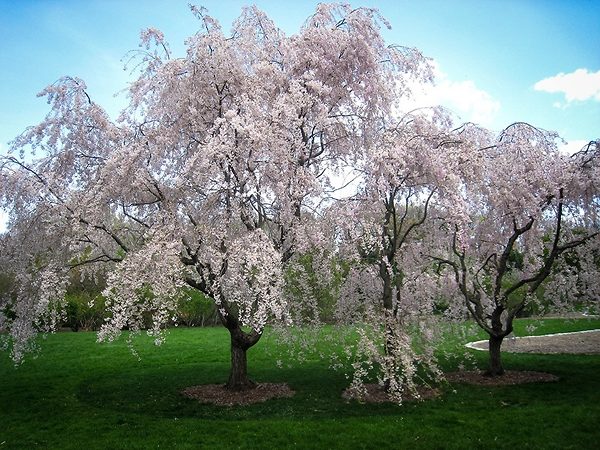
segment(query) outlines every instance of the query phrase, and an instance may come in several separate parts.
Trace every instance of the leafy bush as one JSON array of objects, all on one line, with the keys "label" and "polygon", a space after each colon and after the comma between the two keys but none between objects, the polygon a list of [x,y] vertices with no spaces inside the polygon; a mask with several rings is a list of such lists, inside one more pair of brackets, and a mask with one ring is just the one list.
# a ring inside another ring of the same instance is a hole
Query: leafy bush
[{"label": "leafy bush", "polygon": [[105,299],[100,295],[96,295],[87,291],[81,291],[79,292],[67,293],[66,298],[66,319],[64,325],[70,328],[74,331],[82,330],[87,331],[98,330],[107,316],[105,309]]},{"label": "leafy bush", "polygon": [[[8,273],[0,272],[0,314],[11,320],[15,320],[15,314],[12,308],[14,300],[14,277]],[[0,322],[0,332],[2,332],[2,325]]]},{"label": "leafy bush", "polygon": [[177,311],[178,323],[190,327],[200,326],[217,325],[218,321],[218,317],[216,308],[214,302],[203,294],[191,289],[187,289],[179,302]]},{"label": "leafy bush", "polygon": [[286,293],[291,301],[296,302],[296,312],[303,321],[313,319],[326,323],[333,323],[338,294],[344,278],[349,270],[349,262],[321,255],[316,252],[304,254],[298,257],[294,264],[288,267],[285,274]]}]

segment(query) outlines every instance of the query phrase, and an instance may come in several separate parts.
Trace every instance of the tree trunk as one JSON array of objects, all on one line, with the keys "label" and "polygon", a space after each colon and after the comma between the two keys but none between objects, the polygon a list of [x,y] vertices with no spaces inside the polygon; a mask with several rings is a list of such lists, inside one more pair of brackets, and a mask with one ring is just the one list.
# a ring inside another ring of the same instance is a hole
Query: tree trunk
[{"label": "tree trunk", "polygon": [[495,336],[491,335],[489,339],[489,367],[487,371],[486,370],[486,375],[493,377],[503,375],[504,371],[501,360],[501,347],[503,340],[504,336]]},{"label": "tree trunk", "polygon": [[247,350],[258,342],[259,337],[245,333],[238,327],[233,329],[229,329],[231,337],[231,363],[229,379],[225,386],[229,390],[239,391],[253,389],[257,384],[248,377],[247,364]]},{"label": "tree trunk", "polygon": [[[384,346],[385,356],[391,359],[390,363],[394,365],[394,360],[397,356],[394,324],[395,320],[395,315],[393,309],[393,294],[392,285],[390,277],[386,274],[384,278],[383,307],[384,305],[384,340],[385,338]],[[383,380],[384,384],[384,390],[389,393],[392,381],[388,376]],[[387,369],[392,370],[392,367]]]},{"label": "tree trunk", "polygon": [[[394,360],[396,356],[394,337],[394,332],[393,328],[390,323],[386,321],[385,328],[385,356],[391,359],[391,364],[395,365]],[[383,381],[383,385],[385,392],[390,392],[392,380],[389,376],[386,376]],[[388,367],[387,371],[388,370],[393,371],[393,367]]]}]

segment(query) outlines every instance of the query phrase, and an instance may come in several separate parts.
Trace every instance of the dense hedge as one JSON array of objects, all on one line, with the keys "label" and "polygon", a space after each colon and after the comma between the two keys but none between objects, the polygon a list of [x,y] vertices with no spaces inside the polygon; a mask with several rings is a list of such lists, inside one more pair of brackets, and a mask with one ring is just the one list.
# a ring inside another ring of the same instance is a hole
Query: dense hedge
[{"label": "dense hedge", "polygon": [[[65,320],[62,326],[77,331],[97,331],[107,317],[105,307],[105,299],[101,294],[86,290],[72,291],[66,294]],[[177,319],[170,325],[179,325],[191,327],[218,325],[218,318],[216,309],[212,300],[199,293],[190,290],[182,294],[176,314]],[[147,320],[147,327],[151,326],[151,316]]]}]

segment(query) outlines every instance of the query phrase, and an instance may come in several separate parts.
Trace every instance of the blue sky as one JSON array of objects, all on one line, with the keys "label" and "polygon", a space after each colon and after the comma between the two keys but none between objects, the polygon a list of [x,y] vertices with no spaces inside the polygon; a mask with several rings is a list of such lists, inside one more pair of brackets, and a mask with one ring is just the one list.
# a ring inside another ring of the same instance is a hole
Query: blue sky
[{"label": "blue sky", "polygon": [[[466,120],[475,120],[494,129],[500,129],[515,121],[526,121],[541,127],[558,131],[567,141],[580,143],[600,136],[600,2],[581,0],[467,0],[365,1],[351,3],[355,6],[376,6],[394,27],[385,33],[388,42],[417,47],[435,60],[439,76],[438,88],[418,99],[425,104],[441,102],[452,108]],[[113,94],[125,87],[129,78],[121,60],[128,51],[137,47],[140,29],[152,26],[162,30],[176,53],[183,54],[183,40],[196,31],[198,23],[187,8],[188,0],[91,0],[55,1],[0,0],[0,137],[0,151],[5,152],[8,142],[28,126],[39,122],[48,110],[44,100],[36,97],[37,92],[63,75],[79,76],[87,82],[90,94],[114,116],[123,104],[123,97],[114,99]],[[317,1],[255,1],[287,34],[293,34],[313,10]],[[222,0],[201,2],[227,29],[247,1]]]},{"label": "blue sky", "polygon": [[[600,2],[591,0],[467,0],[365,1],[351,3],[355,6],[375,6],[389,20],[393,29],[384,33],[388,42],[417,47],[426,55],[434,59],[439,76],[438,87],[418,97],[420,103],[442,103],[452,108],[466,120],[475,120],[497,131],[515,121],[526,121],[543,128],[556,130],[575,147],[600,135]],[[176,54],[184,54],[183,40],[196,31],[199,24],[187,8],[188,0],[90,0],[54,1],[0,0],[0,152],[6,152],[8,142],[28,126],[38,123],[47,111],[45,100],[35,96],[39,91],[63,75],[77,76],[86,80],[91,96],[115,117],[124,99],[112,95],[125,87],[129,78],[121,60],[129,50],[137,48],[140,29],[152,26],[162,30]],[[314,9],[316,1],[279,1],[255,1],[287,34],[294,34]],[[222,0],[200,2],[227,30],[247,1]]]},{"label": "blue sky", "polygon": [[[433,59],[438,75],[438,86],[416,96],[416,105],[444,104],[457,112],[463,119],[478,122],[497,131],[516,121],[525,121],[542,128],[556,131],[570,143],[569,150],[576,151],[588,140],[600,138],[600,3],[596,0],[422,0],[370,1],[351,1],[354,6],[377,7],[392,25],[392,30],[383,31],[389,43],[416,47]],[[77,76],[87,81],[89,94],[115,118],[124,103],[124,96],[114,98],[114,94],[126,87],[129,78],[122,61],[128,50],[137,48],[141,28],[156,27],[163,31],[176,55],[184,55],[183,40],[197,30],[198,23],[188,9],[188,0],[0,0],[0,154],[7,152],[8,143],[28,126],[40,123],[48,109],[44,99],[35,97],[37,93],[63,75]],[[314,9],[317,1],[265,1],[255,1],[287,34],[294,34]],[[228,0],[193,2],[206,8],[227,29],[249,1]],[[5,215],[0,209],[0,232],[4,229]]]}]

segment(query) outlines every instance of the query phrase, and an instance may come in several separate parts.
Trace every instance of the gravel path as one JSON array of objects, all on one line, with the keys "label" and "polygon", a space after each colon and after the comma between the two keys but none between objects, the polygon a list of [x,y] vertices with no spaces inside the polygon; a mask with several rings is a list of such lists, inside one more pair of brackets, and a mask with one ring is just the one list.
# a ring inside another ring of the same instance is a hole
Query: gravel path
[{"label": "gravel path", "polygon": [[[502,350],[506,352],[525,353],[558,354],[600,354],[600,330],[590,330],[579,332],[554,334],[538,336],[506,338],[502,345]],[[477,341],[466,344],[469,348],[488,351],[488,341]]]}]

